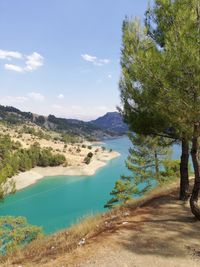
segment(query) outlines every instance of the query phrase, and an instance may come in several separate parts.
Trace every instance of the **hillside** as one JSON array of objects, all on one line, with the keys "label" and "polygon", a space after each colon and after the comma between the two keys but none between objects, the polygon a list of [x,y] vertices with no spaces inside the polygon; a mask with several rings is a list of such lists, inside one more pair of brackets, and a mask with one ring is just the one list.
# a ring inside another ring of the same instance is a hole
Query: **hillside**
[{"label": "hillside", "polygon": [[0,154],[1,158],[0,171],[0,187],[3,186],[4,190],[0,192],[0,198],[8,192],[17,190],[25,187],[35,182],[45,176],[58,175],[93,175],[97,169],[105,165],[107,161],[115,157],[119,156],[119,153],[104,148],[96,145],[92,147],[92,143],[79,136],[74,136],[71,134],[57,131],[49,130],[34,123],[27,121],[15,124],[6,123],[6,121],[2,119],[0,122]]},{"label": "hillside", "polygon": [[[0,119],[9,123],[12,124],[33,123],[46,129],[66,133],[75,136],[82,137],[91,140],[99,140],[118,136],[121,132],[114,128],[114,120],[112,124],[113,125],[112,129],[107,129],[96,124],[92,122],[86,122],[79,120],[70,119],[62,118],[58,118],[54,115],[44,116],[36,114],[29,112],[23,112],[16,108],[8,106],[4,106],[0,105]],[[119,122],[115,119],[116,123]]]},{"label": "hillside", "polygon": [[116,112],[109,112],[104,115],[105,116],[100,117],[95,120],[91,121],[92,124],[104,130],[109,130],[107,131],[115,132],[119,134],[125,134],[128,130],[128,126],[123,121],[123,119],[120,113]]},{"label": "hillside", "polygon": [[177,200],[178,190],[178,185],[174,184],[161,189],[156,189],[147,196],[140,200],[134,202],[123,208],[118,208],[110,212],[90,218],[69,229],[60,232],[42,239],[35,241],[22,250],[13,255],[8,255],[6,259],[1,258],[2,266],[28,266],[48,267],[52,266],[79,267],[119,267],[124,266],[131,267],[135,266],[152,267],[196,267],[200,265],[199,254],[199,223],[192,217],[188,204]]}]

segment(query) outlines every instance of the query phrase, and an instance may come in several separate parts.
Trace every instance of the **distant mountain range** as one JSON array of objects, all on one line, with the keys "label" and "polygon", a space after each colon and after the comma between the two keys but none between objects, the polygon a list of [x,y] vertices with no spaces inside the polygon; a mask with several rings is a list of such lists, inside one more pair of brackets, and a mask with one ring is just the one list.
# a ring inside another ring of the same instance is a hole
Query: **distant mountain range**
[{"label": "distant mountain range", "polygon": [[14,107],[8,106],[4,106],[0,105],[0,119],[8,122],[12,124],[32,122],[40,126],[50,130],[59,131],[67,133],[74,135],[96,140],[108,138],[112,138],[126,133],[128,129],[127,125],[123,122],[122,117],[118,112],[110,112],[99,118],[88,122],[86,122],[79,120],[71,119],[59,118],[53,115],[45,116],[40,115],[29,112],[24,112]]},{"label": "distant mountain range", "polygon": [[106,130],[106,129],[112,132],[114,132],[120,134],[125,134],[128,130],[128,126],[123,121],[123,119],[120,113],[116,112],[109,112],[104,115],[105,116],[100,117],[95,120],[89,122],[100,128]]}]

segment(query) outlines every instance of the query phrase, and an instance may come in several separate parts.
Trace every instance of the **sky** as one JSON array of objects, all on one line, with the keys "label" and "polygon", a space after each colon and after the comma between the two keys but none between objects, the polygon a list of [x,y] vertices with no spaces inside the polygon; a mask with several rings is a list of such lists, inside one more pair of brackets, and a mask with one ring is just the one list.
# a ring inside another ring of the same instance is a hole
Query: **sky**
[{"label": "sky", "polygon": [[139,17],[143,20],[145,10],[148,4],[148,0],[40,0],[0,0],[0,75],[1,79],[0,86],[0,105],[12,105],[22,110],[44,115],[52,114],[61,117],[88,120],[96,118],[110,111],[115,111],[120,102],[118,84],[120,76],[120,65],[121,29],[123,20],[126,15],[130,17]]}]

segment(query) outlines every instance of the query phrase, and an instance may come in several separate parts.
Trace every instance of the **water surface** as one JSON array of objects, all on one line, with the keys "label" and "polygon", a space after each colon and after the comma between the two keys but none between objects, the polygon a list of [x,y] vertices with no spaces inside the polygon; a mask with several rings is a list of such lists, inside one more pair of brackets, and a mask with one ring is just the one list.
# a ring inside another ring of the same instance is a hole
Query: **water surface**
[{"label": "water surface", "polygon": [[[124,162],[127,157],[129,147],[132,145],[127,137],[122,137],[122,138],[106,141],[104,145],[108,148],[117,151],[121,154],[120,157],[114,159],[108,162],[106,166],[100,169],[92,176],[62,176],[46,177],[31,186],[17,192],[16,194],[6,197],[4,203],[0,204],[0,215],[4,215],[23,216],[27,217],[29,223],[41,226],[46,233],[51,233],[76,223],[81,217],[105,211],[104,205],[111,197],[109,194],[113,188],[116,180],[118,180],[121,174],[126,174],[127,172]],[[179,146],[175,145],[173,151],[173,158],[179,157],[180,151]]]},{"label": "water surface", "polygon": [[91,214],[104,211],[103,205],[111,198],[109,194],[120,175],[126,173],[127,171],[124,165],[124,161],[128,154],[128,149],[130,146],[130,142],[126,136],[118,139],[106,141],[105,146],[119,152],[121,156],[108,162],[106,166],[101,168],[92,176],[62,176],[46,177],[33,185],[17,192],[16,194],[7,196],[3,204],[0,204],[0,215],[26,216],[30,224],[41,225],[46,233],[50,233],[68,226],[78,221],[82,217]]}]

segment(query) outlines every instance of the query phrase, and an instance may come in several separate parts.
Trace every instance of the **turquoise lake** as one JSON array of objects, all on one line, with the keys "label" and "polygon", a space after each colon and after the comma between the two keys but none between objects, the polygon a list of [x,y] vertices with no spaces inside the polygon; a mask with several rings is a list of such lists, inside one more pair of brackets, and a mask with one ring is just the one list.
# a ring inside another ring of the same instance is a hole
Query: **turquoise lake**
[{"label": "turquoise lake", "polygon": [[[92,176],[60,176],[46,177],[31,186],[17,192],[16,194],[6,197],[3,203],[0,203],[0,215],[25,216],[31,224],[42,226],[45,233],[51,233],[69,226],[77,222],[85,216],[105,211],[104,205],[110,198],[109,194],[113,188],[115,181],[119,178],[121,174],[126,174],[127,172],[124,162],[127,157],[129,147],[132,145],[127,137],[123,137],[118,139],[110,140],[105,141],[105,146],[119,152],[121,156],[108,162],[106,166],[100,169]],[[179,151],[178,146],[174,146],[174,156],[175,158],[179,157]]]}]

